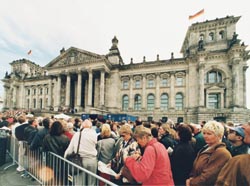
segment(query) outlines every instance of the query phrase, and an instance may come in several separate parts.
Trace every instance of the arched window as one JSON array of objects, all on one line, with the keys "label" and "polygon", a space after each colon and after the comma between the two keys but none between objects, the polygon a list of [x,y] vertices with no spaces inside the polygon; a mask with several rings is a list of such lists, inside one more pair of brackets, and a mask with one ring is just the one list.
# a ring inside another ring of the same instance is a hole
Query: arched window
[{"label": "arched window", "polygon": [[209,34],[209,40],[212,41],[214,40],[214,34],[215,33],[211,32]]},{"label": "arched window", "polygon": [[219,33],[219,35],[220,39],[224,39],[225,35],[224,29],[223,31],[222,29]]},{"label": "arched window", "polygon": [[126,95],[124,95],[122,99],[122,109],[123,111],[127,111],[128,110],[129,100],[128,96]]},{"label": "arched window", "polygon": [[155,101],[155,96],[153,94],[149,94],[147,98],[147,110],[153,110],[154,109]]},{"label": "arched window", "polygon": [[134,110],[141,110],[141,96],[138,94],[136,94],[134,98]]},{"label": "arched window", "polygon": [[200,34],[199,40],[204,40],[204,34]]},{"label": "arched window", "polygon": [[175,104],[176,110],[183,110],[183,95],[181,93],[177,93],[175,97]]},{"label": "arched window", "polygon": [[211,70],[213,71],[209,71],[206,76],[206,83],[218,83],[222,82],[222,76],[220,72],[215,70]]},{"label": "arched window", "polygon": [[169,99],[167,94],[165,93],[161,95],[161,107],[160,105],[161,110],[167,110],[168,109],[168,105]]}]

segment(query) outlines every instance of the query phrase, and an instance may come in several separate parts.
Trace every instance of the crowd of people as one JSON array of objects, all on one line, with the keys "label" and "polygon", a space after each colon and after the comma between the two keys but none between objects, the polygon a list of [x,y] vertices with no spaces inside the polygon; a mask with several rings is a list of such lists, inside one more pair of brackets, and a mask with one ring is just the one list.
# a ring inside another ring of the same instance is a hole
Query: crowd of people
[{"label": "crowd of people", "polygon": [[[232,122],[225,123],[214,121],[203,121],[199,124],[189,123],[180,123],[176,124],[169,120],[167,122],[141,121],[139,117],[135,122],[129,121],[116,122],[108,120],[104,121],[93,120],[89,119],[83,120],[79,118],[71,118],[67,120],[62,119],[48,118],[29,116],[24,113],[20,113],[15,117],[0,113],[0,127],[6,127],[10,128],[12,135],[19,140],[19,159],[21,162],[24,151],[21,147],[24,140],[28,143],[30,150],[35,150],[39,148],[44,151],[49,151],[59,155],[65,158],[70,154],[77,151],[80,134],[79,153],[82,158],[83,167],[92,172],[110,181],[119,185],[170,185],[182,186],[210,185],[225,186],[250,185],[250,152],[249,148],[250,142],[250,121],[237,126]],[[96,179],[88,175],[82,174],[81,180],[76,181],[75,185],[96,185]],[[115,171],[116,175],[114,176],[98,171],[98,161],[102,161]],[[23,167],[19,166],[16,171],[24,171]],[[98,185],[106,185],[100,181]]]}]

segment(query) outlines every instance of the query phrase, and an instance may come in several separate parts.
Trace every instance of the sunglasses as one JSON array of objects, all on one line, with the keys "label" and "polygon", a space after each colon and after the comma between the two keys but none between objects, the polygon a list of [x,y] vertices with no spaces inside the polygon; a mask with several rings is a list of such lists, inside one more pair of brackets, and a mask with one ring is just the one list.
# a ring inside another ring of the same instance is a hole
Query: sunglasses
[{"label": "sunglasses", "polygon": [[123,134],[121,134],[120,137],[125,137],[125,135]]}]

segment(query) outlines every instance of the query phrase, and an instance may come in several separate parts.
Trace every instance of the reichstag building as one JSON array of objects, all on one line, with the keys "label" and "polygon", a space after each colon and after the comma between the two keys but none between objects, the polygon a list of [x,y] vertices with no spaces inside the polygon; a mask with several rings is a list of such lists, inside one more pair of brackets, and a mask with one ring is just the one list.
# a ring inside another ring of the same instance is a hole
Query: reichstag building
[{"label": "reichstag building", "polygon": [[244,42],[239,39],[236,30],[236,24],[241,17],[228,16],[189,25],[181,48],[182,58],[175,58],[173,54],[170,59],[162,59],[157,55],[155,61],[147,61],[145,57],[142,62],[131,61],[124,63],[118,47],[118,39],[114,37],[108,54],[103,55],[72,47],[60,50],[60,55],[56,57],[44,67],[25,59],[16,60],[10,63],[12,72],[7,73],[3,79],[5,92],[4,103],[5,109],[26,109],[46,111],[58,111],[74,109],[78,113],[94,113],[98,114],[117,113],[122,113],[139,116],[144,120],[158,120],[164,118],[168,118],[176,122],[184,121],[197,123],[201,121],[214,119],[226,121],[230,120],[239,123],[249,120],[250,113],[246,106],[246,78],[247,62],[249,55]]}]

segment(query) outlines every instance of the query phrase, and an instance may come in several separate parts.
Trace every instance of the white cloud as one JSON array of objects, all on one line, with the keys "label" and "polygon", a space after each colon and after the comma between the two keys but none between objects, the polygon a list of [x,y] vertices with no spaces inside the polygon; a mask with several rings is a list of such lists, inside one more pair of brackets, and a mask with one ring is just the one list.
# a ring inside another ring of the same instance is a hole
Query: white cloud
[{"label": "white cloud", "polygon": [[[207,1],[193,0],[179,0],[173,1],[159,0],[155,1],[151,0],[105,0],[39,0],[27,0],[23,1],[17,0],[9,0],[1,2],[0,11],[0,46],[1,52],[0,56],[5,66],[9,66],[10,62],[15,59],[29,57],[29,59],[43,66],[59,54],[59,50],[63,47],[68,48],[72,46],[100,54],[107,54],[111,45],[111,39],[116,35],[119,41],[119,48],[125,63],[129,63],[132,56],[135,62],[141,62],[145,55],[147,60],[155,60],[157,53],[163,59],[169,59],[172,51],[176,57],[181,57],[180,51],[188,26],[192,24],[187,17],[204,8],[206,13],[194,21],[201,21],[223,17],[229,15],[242,16],[236,27],[239,37],[246,45],[250,45],[250,27],[249,27],[250,15],[249,8],[247,0],[236,4],[233,0],[211,0]],[[32,56],[27,56],[27,51],[32,49]],[[249,69],[246,73],[250,74]],[[1,77],[5,76],[0,74]]]}]

